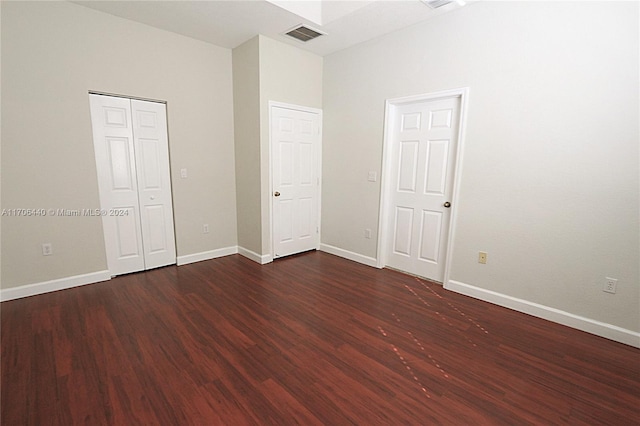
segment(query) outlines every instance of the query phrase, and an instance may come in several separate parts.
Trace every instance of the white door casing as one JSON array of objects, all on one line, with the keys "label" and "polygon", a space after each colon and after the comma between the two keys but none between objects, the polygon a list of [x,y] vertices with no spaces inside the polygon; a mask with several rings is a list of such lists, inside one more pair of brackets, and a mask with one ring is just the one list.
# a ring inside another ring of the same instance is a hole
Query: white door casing
[{"label": "white door casing", "polygon": [[455,189],[456,165],[460,164],[461,107],[466,90],[394,100],[387,102],[383,193],[381,207],[381,239],[378,256],[380,267],[387,266],[444,283],[448,274],[447,266],[451,217],[455,207]]},{"label": "white door casing", "polygon": [[90,100],[94,145],[108,267],[112,276],[143,270],[175,263],[176,257],[169,169],[168,140],[166,129],[166,105],[158,103],[132,100],[125,98],[91,94]]},{"label": "white door casing", "polygon": [[272,182],[272,227],[273,257],[276,258],[319,248],[320,170],[321,113],[317,110],[271,103],[270,108],[271,170]]}]

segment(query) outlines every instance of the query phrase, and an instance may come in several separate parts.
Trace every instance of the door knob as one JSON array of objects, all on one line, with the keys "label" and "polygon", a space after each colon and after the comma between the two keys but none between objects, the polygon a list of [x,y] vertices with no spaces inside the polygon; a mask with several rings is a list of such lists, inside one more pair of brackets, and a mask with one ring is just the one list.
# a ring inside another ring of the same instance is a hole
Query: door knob
[{"label": "door knob", "polygon": [[155,196],[150,196],[150,200],[155,200]]},{"label": "door knob", "polygon": [[451,203],[447,201],[448,202],[446,202],[442,205],[446,208],[449,208],[451,205]]},{"label": "door knob", "polygon": [[277,190],[274,194],[275,197],[279,197],[281,195],[279,191],[278,193]]}]

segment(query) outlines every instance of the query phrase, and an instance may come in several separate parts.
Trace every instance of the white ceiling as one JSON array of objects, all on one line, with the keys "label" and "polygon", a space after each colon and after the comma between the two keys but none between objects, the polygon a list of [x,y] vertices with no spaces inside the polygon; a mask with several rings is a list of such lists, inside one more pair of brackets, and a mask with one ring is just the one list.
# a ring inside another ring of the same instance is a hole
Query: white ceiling
[{"label": "white ceiling", "polygon": [[[419,0],[322,0],[321,26],[266,0],[216,0],[138,1],[100,0],[96,1],[72,1],[77,4],[114,15],[227,48],[234,48],[257,35],[262,34],[322,56],[329,54],[461,7],[455,2],[434,11]],[[303,43],[282,34],[302,22],[325,33],[322,37]],[[297,0],[290,5],[303,7],[310,0]],[[296,11],[296,6],[287,8]]]}]

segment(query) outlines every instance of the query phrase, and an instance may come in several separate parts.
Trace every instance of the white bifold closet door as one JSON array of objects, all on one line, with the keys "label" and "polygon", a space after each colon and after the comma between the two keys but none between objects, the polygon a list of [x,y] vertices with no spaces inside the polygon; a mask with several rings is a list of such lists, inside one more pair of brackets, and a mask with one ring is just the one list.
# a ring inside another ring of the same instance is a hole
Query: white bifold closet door
[{"label": "white bifold closet door", "polygon": [[125,98],[91,94],[90,101],[94,143],[105,243],[109,270],[112,276],[164,266],[176,263],[176,256],[169,163],[166,104]]}]

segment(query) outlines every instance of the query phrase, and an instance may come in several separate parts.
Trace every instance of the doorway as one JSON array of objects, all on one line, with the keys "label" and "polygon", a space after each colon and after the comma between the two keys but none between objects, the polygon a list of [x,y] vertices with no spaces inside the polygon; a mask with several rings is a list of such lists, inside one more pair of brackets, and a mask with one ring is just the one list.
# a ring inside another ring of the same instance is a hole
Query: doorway
[{"label": "doorway", "polygon": [[320,194],[321,134],[322,112],[316,109],[270,102],[270,126],[272,193],[271,199],[273,259],[319,248],[320,239]]},{"label": "doorway", "polygon": [[448,262],[451,245],[457,200],[457,180],[461,168],[463,123],[468,89],[460,89],[451,91],[387,100],[383,162],[383,180],[380,217],[380,230],[381,240],[378,246],[378,267],[387,266],[443,283],[448,280]]},{"label": "doorway", "polygon": [[108,267],[112,276],[160,267],[176,263],[176,256],[169,160],[166,105],[162,103],[95,94],[90,94],[90,104],[101,210]]}]

